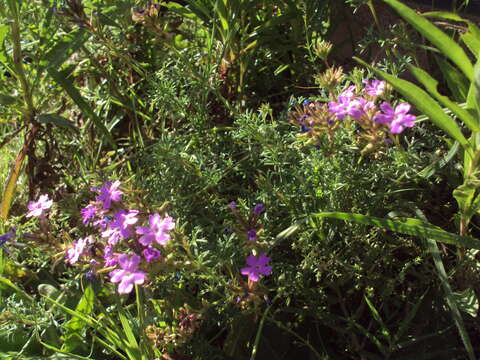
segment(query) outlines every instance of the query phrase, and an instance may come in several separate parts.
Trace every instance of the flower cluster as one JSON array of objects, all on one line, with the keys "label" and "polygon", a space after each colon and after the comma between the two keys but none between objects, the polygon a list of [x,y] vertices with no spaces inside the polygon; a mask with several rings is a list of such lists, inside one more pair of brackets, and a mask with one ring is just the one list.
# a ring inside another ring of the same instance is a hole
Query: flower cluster
[{"label": "flower cluster", "polygon": [[138,210],[123,208],[122,204],[124,192],[119,188],[121,184],[118,180],[112,183],[107,181],[100,189],[94,188],[90,189],[97,194],[96,199],[80,211],[83,223],[91,228],[96,229],[96,233],[80,239],[76,240],[66,252],[66,261],[72,265],[78,263],[82,260],[90,263],[92,267],[90,273],[104,269],[115,267],[109,274],[111,283],[118,283],[118,292],[122,294],[130,293],[135,284],[140,285],[146,281],[148,265],[162,256],[159,247],[165,247],[171,238],[169,233],[175,226],[174,220],[170,216],[163,217],[157,213],[148,216],[148,223],[144,224],[147,220],[147,216],[142,216]]},{"label": "flower cluster", "polygon": [[[260,217],[266,210],[266,206],[261,203],[255,205],[251,210],[248,219],[241,215],[238,209],[236,202],[230,202],[228,205],[240,224],[240,226],[237,230],[237,233],[243,234],[247,242],[247,248],[251,248],[255,250],[260,246],[257,241],[258,237],[258,233],[261,228],[261,226],[258,221]],[[247,256],[246,260],[248,267],[242,268],[240,272],[244,275],[248,276],[248,280],[254,283],[258,282],[260,279],[260,275],[269,276],[272,270],[271,266],[268,266],[270,259],[266,254],[263,253],[258,256],[251,254]]]},{"label": "flower cluster", "polygon": [[361,152],[365,154],[395,140],[394,136],[403,132],[406,128],[414,126],[415,116],[409,113],[411,106],[406,103],[401,103],[394,107],[387,101],[389,97],[389,89],[385,82],[378,80],[364,80],[364,87],[360,89],[353,85],[349,87],[328,103],[316,102],[306,100],[292,112],[290,122],[300,127],[300,136],[309,138],[312,142],[317,142],[325,133],[332,142],[334,133],[343,123],[349,125],[352,119],[360,129],[357,140],[368,143]]}]

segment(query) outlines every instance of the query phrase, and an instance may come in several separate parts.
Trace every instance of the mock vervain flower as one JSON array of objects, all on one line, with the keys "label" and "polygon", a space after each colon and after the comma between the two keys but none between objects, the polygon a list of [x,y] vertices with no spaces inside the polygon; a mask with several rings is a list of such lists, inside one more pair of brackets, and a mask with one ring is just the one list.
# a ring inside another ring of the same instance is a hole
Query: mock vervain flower
[{"label": "mock vervain flower", "polygon": [[143,284],[146,278],[146,274],[142,271],[138,270],[137,269],[140,263],[141,257],[136,255],[121,254],[123,255],[118,256],[118,263],[122,269],[117,269],[110,272],[111,282],[114,283],[119,283],[118,288],[118,292],[121,294],[126,294],[131,292],[135,283],[139,285]]},{"label": "mock vervain flower", "polygon": [[175,227],[175,223],[172,217],[165,217],[163,220],[160,215],[157,213],[149,216],[149,227],[136,227],[136,233],[142,235],[139,239],[139,242],[144,246],[148,246],[154,241],[163,246],[170,240],[170,235],[167,233]]},{"label": "mock vervain flower", "polygon": [[0,236],[0,246],[4,245],[7,241],[9,241],[14,237],[16,233],[16,229],[14,228],[12,228],[8,233],[1,235]]},{"label": "mock vervain flower", "polygon": [[107,267],[114,266],[118,264],[118,256],[119,254],[113,252],[113,247],[111,246],[105,246],[104,249],[104,254],[103,259],[104,257],[104,263],[105,267]]},{"label": "mock vervain flower", "polygon": [[266,254],[262,254],[257,257],[253,255],[249,255],[246,260],[248,267],[242,268],[240,273],[243,275],[248,275],[248,280],[255,282],[259,281],[261,274],[266,276],[271,275],[272,267],[267,265],[270,259]]},{"label": "mock vervain flower", "polygon": [[401,103],[394,108],[387,102],[383,102],[380,106],[383,113],[377,114],[374,118],[375,123],[388,124],[391,134],[399,134],[403,131],[405,127],[412,127],[415,125],[414,122],[416,118],[414,115],[408,113],[411,107],[408,103]]},{"label": "mock vervain flower", "polygon": [[253,214],[258,217],[260,215],[266,210],[266,206],[264,204],[260,203],[258,204],[256,204],[253,209]]},{"label": "mock vervain flower", "polygon": [[148,247],[143,250],[143,254],[145,259],[147,263],[149,263],[154,260],[160,257],[161,254],[159,250],[152,247]]},{"label": "mock vervain flower", "polygon": [[137,214],[140,212],[136,210],[131,210],[127,211],[125,210],[121,210],[114,214],[114,220],[108,223],[108,229],[102,232],[102,237],[108,238],[108,244],[114,245],[118,242],[121,237],[125,239],[131,237],[131,232],[129,227],[134,224],[138,221]]},{"label": "mock vervain flower", "polygon": [[83,224],[85,224],[89,223],[91,219],[95,218],[97,215],[97,208],[93,205],[89,204],[91,205],[86,206],[85,208],[81,209],[82,220]]},{"label": "mock vervain flower", "polygon": [[44,211],[50,208],[53,202],[53,201],[48,199],[48,195],[46,193],[45,195],[41,195],[38,200],[39,201],[33,202],[34,201],[29,202],[28,206],[27,206],[29,211],[26,216],[27,217],[39,217],[43,215]]},{"label": "mock vervain flower", "polygon": [[73,247],[67,250],[66,259],[67,257],[67,262],[71,264],[72,265],[76,263],[81,255],[88,251],[87,247],[88,247],[89,244],[93,243],[93,239],[89,236],[89,237],[79,239],[73,243]]},{"label": "mock vervain flower", "polygon": [[103,209],[109,209],[112,201],[117,202],[121,201],[121,196],[122,198],[123,192],[117,188],[122,184],[118,180],[112,183],[106,182],[100,189],[100,193],[95,200],[99,201],[103,201]]},{"label": "mock vervain flower", "polygon": [[385,92],[386,84],[384,81],[378,80],[374,80],[370,81],[368,80],[364,80],[365,85],[365,90],[368,95],[375,96],[380,96]]},{"label": "mock vervain flower", "polygon": [[252,229],[247,232],[247,237],[249,241],[256,241],[257,237],[257,233],[256,230]]}]

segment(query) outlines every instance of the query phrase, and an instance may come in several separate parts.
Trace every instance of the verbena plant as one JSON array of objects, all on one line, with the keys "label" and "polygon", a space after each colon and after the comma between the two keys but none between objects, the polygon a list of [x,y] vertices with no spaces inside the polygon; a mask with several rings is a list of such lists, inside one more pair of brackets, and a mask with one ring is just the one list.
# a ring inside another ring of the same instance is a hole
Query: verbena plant
[{"label": "verbena plant", "polygon": [[[480,197],[477,191],[479,186],[478,175],[480,155],[479,139],[480,123],[480,60],[474,65],[470,59],[480,59],[480,29],[472,22],[450,13],[431,13],[426,15],[433,17],[463,22],[467,26],[464,33],[458,37],[470,52],[469,56],[462,46],[423,16],[396,0],[384,0],[431,43],[440,54],[439,63],[453,95],[460,103],[441,94],[438,89],[438,83],[429,73],[411,64],[408,68],[422,87],[408,81],[397,78],[357,59],[361,63],[374,73],[388,81],[403,97],[411,102],[449,137],[444,140],[450,143],[452,156],[457,152],[463,162],[462,171],[463,183],[452,192],[458,204],[458,235],[450,233],[428,223],[422,213],[416,213],[421,219],[390,220],[349,213],[319,213],[316,217],[328,217],[374,225],[390,230],[423,238],[428,241],[428,246],[433,256],[446,293],[446,297],[470,360],[475,358],[473,348],[454,299],[435,242],[438,241],[456,245],[462,248],[480,249],[480,241],[469,236],[471,219],[480,211]],[[458,90],[465,87],[463,94]],[[459,257],[465,252],[460,249]],[[468,138],[463,134],[468,130]],[[465,130],[456,121],[461,122]]]}]

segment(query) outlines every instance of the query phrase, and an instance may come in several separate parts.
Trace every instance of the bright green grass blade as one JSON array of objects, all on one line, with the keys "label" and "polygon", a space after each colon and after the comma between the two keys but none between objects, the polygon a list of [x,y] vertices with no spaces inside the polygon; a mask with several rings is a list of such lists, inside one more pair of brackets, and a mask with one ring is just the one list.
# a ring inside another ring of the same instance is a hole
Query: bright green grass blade
[{"label": "bright green grass blade", "polygon": [[437,274],[442,284],[445,293],[446,301],[450,309],[452,316],[468,355],[469,360],[474,360],[476,359],[472,345],[462,317],[456,301],[445,270],[435,238],[431,239],[427,239],[427,248],[433,258],[435,266],[437,270]]},{"label": "bright green grass blade", "polygon": [[413,66],[409,66],[410,70],[417,79],[433,97],[446,107],[447,107],[461,120],[473,131],[480,132],[480,126],[478,122],[479,120],[472,116],[470,112],[460,107],[459,105],[452,101],[447,97],[440,94],[437,89],[438,87],[438,82],[433,78],[425,71],[417,67]]},{"label": "bright green grass blade", "polygon": [[467,248],[480,249],[480,240],[465,236],[461,236],[441,230],[441,229],[431,224],[412,218],[407,218],[401,221],[385,219],[358,214],[353,213],[335,212],[324,212],[311,215],[318,218],[330,218],[352,222],[360,224],[376,226],[388,230],[408,235],[416,236],[425,239],[434,239],[438,241],[458,246],[462,246]]},{"label": "bright green grass blade", "polygon": [[470,81],[473,79],[473,66],[468,57],[462,48],[444,32],[434,25],[423,16],[419,15],[413,10],[407,6],[396,0],[382,0],[388,4],[405,20],[410,24],[436,47],[440,50],[442,54],[450,59],[464,74]]},{"label": "bright green grass blade", "polygon": [[[62,346],[62,350],[68,352],[72,352],[78,345],[78,339],[81,339],[82,329],[88,324],[83,321],[77,317],[73,317],[63,325],[66,331],[64,345]],[[88,286],[85,291],[80,300],[75,310],[75,311],[89,316],[92,312],[94,307],[94,292],[91,286]]]}]

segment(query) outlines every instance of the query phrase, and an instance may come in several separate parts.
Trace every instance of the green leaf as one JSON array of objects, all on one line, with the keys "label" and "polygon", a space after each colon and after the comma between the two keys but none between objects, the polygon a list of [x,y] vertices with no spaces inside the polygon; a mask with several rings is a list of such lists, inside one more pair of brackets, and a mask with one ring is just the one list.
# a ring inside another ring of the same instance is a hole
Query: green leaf
[{"label": "green leaf", "polygon": [[453,195],[457,202],[459,207],[459,211],[462,216],[466,216],[469,218],[468,214],[470,211],[475,194],[476,190],[476,186],[470,183],[464,183],[458,187],[453,191]]},{"label": "green leaf", "polygon": [[449,36],[424,17],[418,14],[413,10],[407,6],[396,0],[382,0],[391,6],[405,20],[410,24],[436,47],[440,50],[441,53],[452,61],[464,74],[470,81],[473,79],[473,66],[463,49]]},{"label": "green leaf", "polygon": [[465,236],[461,236],[444,231],[433,225],[416,219],[410,218],[403,219],[402,221],[396,220],[390,220],[353,213],[335,212],[324,212],[311,215],[314,217],[321,218],[331,218],[340,220],[349,221],[360,224],[377,226],[384,229],[408,235],[416,236],[425,239],[434,239],[434,240],[458,246],[462,246],[467,248],[480,249],[480,240]]},{"label": "green leaf", "polygon": [[452,293],[457,303],[460,310],[470,315],[475,318],[477,316],[479,307],[479,301],[476,295],[474,289],[468,288],[461,292]]},{"label": "green leaf", "polygon": [[37,117],[37,121],[41,123],[50,124],[61,127],[69,129],[76,131],[78,131],[77,127],[74,124],[74,123],[64,117],[61,116],[56,114],[42,114]]},{"label": "green leaf", "polygon": [[7,63],[7,58],[4,50],[4,46],[3,44],[7,34],[8,34],[9,25],[3,24],[1,25],[0,26],[0,62],[5,63]]},{"label": "green leaf", "polygon": [[9,95],[0,94],[0,105],[2,105],[7,106],[12,104],[16,102],[17,100],[16,98]]},{"label": "green leaf", "polygon": [[65,36],[62,40],[57,42],[54,47],[49,50],[43,57],[40,61],[40,65],[45,68],[52,68],[57,69],[71,56],[87,41],[90,36],[90,33],[82,29],[80,29]]},{"label": "green leaf", "polygon": [[479,54],[478,60],[475,66],[474,75],[473,90],[472,92],[473,96],[471,100],[474,104],[470,107],[477,110],[477,118],[479,118],[480,120],[480,52]]},{"label": "green leaf", "polygon": [[470,83],[461,72],[460,72],[446,60],[441,57],[437,56],[435,58],[437,62],[450,91],[454,100],[460,102],[464,102],[467,97]]},{"label": "green leaf", "polygon": [[97,128],[106,138],[109,143],[115,148],[117,148],[112,136],[104,124],[101,120],[95,113],[88,103],[84,100],[80,93],[74,86],[70,79],[66,78],[63,73],[59,72],[52,68],[50,68],[47,70],[50,75],[67,93],[76,104],[92,121]]},{"label": "green leaf", "polygon": [[[19,176],[26,156],[26,152],[23,146],[17,156],[14,163],[10,166],[10,170],[5,185],[4,183],[4,188],[2,200],[0,206],[0,218],[3,220],[7,220],[11,206],[16,189]],[[27,139],[25,139],[24,146],[31,139],[34,137],[33,128],[27,135]]]},{"label": "green leaf", "polygon": [[435,172],[435,170],[443,168],[444,166],[450,162],[457,153],[459,148],[459,143],[455,141],[455,142],[451,147],[449,151],[446,156],[437,161],[434,162],[425,168],[420,172],[417,175],[426,179],[432,176]]},{"label": "green leaf", "polygon": [[360,59],[355,57],[353,58],[379,76],[385,79],[390,84],[421,112],[428,116],[432,122],[442,129],[450,136],[457,141],[466,149],[472,150],[470,144],[464,136],[455,121],[445,113],[439,104],[422,89],[410,82],[405,80],[399,79],[366,63]]},{"label": "green leaf", "polygon": [[34,300],[33,298],[8,279],[0,275],[0,284],[2,284],[10,288],[23,298],[29,301],[29,302],[33,302]]},{"label": "green leaf", "polygon": [[466,23],[468,26],[468,30],[463,34],[460,37],[470,50],[475,57],[480,51],[480,28],[471,21],[462,17],[455,13],[447,12],[428,12],[423,14],[424,16],[437,18],[447,20],[451,20]]},{"label": "green leaf", "polygon": [[437,89],[438,87],[438,82],[433,78],[425,71],[417,67],[413,66],[409,66],[409,69],[417,79],[425,88],[431,95],[446,107],[448,108],[461,120],[473,131],[480,132],[480,126],[477,119],[473,116],[466,110],[460,107],[459,105],[452,101],[447,97],[440,94]]}]

